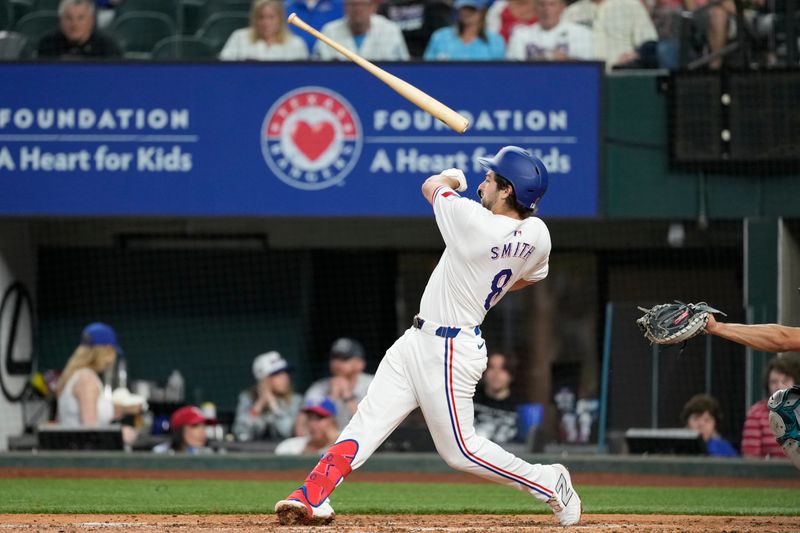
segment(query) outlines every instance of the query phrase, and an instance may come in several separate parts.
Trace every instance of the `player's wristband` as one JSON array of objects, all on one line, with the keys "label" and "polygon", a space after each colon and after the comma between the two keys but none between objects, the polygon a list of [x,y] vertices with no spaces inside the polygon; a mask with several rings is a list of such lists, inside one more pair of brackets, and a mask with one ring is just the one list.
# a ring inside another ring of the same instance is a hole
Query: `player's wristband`
[{"label": "player's wristband", "polygon": [[455,190],[458,192],[462,192],[466,190],[468,186],[466,180],[464,173],[460,169],[453,168],[441,171],[441,175],[455,179],[459,183]]}]

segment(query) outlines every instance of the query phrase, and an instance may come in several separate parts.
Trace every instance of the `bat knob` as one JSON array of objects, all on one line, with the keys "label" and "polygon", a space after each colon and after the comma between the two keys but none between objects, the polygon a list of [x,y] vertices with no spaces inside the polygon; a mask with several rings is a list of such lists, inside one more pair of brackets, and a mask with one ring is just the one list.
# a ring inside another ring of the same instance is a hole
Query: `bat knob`
[{"label": "bat knob", "polygon": [[297,17],[296,13],[292,12],[287,19],[288,24],[289,23],[292,23],[295,18]]}]

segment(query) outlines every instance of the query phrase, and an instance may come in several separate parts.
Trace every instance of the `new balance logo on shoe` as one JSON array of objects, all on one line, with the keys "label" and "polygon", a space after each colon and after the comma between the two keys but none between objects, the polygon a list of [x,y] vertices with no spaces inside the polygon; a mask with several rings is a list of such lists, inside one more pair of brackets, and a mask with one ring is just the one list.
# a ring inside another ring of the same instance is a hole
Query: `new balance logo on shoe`
[{"label": "new balance logo on shoe", "polygon": [[574,492],[568,485],[564,475],[561,474],[556,484],[555,490],[559,495],[561,501],[565,507],[568,505],[574,494]]}]

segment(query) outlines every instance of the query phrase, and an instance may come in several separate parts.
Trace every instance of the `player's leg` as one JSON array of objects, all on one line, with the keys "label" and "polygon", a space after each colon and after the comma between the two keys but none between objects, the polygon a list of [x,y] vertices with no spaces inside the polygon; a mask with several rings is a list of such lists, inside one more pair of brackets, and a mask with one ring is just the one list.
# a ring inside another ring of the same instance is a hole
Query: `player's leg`
[{"label": "player's leg", "polygon": [[[439,350],[439,357],[430,352],[425,359],[427,368],[411,378],[417,389],[420,405],[439,453],[451,467],[527,492],[551,506],[562,524],[569,525],[579,522],[581,511],[581,502],[571,483],[569,472],[561,465],[530,464],[505,450],[495,443],[476,435],[473,425],[474,410],[472,400],[476,385],[486,367],[485,351],[479,349],[483,342],[480,337],[461,333],[461,338],[450,339],[436,338],[429,350]],[[426,388],[420,391],[420,385]]]},{"label": "player's leg", "polygon": [[282,524],[313,522],[327,523],[333,519],[333,511],[326,499],[351,471],[361,466],[418,404],[406,375],[404,360],[404,336],[397,340],[383,358],[365,397],[359,404],[356,412],[335,443],[326,453],[301,486],[285,499],[278,502],[275,509]]}]

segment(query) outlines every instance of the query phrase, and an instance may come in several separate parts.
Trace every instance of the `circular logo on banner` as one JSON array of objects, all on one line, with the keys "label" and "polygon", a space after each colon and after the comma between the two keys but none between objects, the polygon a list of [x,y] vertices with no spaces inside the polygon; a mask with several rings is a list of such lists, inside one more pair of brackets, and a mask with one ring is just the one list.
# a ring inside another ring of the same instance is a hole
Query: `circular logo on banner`
[{"label": "circular logo on banner", "polygon": [[321,87],[304,87],[283,95],[270,109],[266,115],[262,126],[261,139],[262,152],[267,165],[279,179],[293,187],[306,190],[320,190],[339,183],[351,172],[357,161],[362,147],[362,133],[360,121],[352,106],[339,94]]}]

